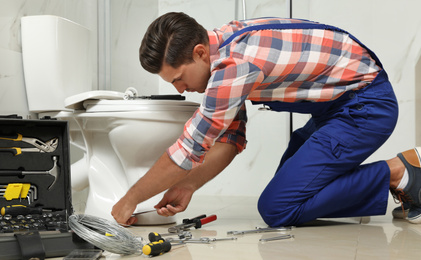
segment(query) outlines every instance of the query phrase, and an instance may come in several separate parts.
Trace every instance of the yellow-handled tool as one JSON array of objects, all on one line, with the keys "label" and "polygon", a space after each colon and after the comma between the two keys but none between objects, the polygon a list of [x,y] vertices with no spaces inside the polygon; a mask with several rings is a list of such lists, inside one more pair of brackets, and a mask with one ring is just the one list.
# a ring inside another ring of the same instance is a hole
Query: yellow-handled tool
[{"label": "yellow-handled tool", "polygon": [[142,250],[143,254],[153,256],[157,256],[165,253],[171,250],[172,246],[170,242],[168,241],[160,240],[158,241],[149,243],[144,246],[143,246]]},{"label": "yellow-handled tool", "polygon": [[154,242],[165,241],[159,233],[154,232],[150,232],[148,236],[148,238],[150,242]]},{"label": "yellow-handled tool", "polygon": [[8,215],[14,216],[23,215],[38,214],[42,214],[43,210],[42,208],[38,207],[35,208],[31,207],[27,207],[23,205],[13,205],[9,206],[3,207],[1,209],[1,216]]},{"label": "yellow-handled tool", "polygon": [[33,148],[12,147],[0,148],[0,152],[10,152],[14,154],[15,156],[20,154],[23,152],[42,152],[40,153],[49,152],[54,152],[58,145],[58,138],[54,138],[46,142],[44,142],[36,138],[27,137],[21,136],[23,135],[18,133],[16,134],[11,135],[5,136],[6,135],[0,136],[0,140],[20,141],[25,142],[35,147]]}]

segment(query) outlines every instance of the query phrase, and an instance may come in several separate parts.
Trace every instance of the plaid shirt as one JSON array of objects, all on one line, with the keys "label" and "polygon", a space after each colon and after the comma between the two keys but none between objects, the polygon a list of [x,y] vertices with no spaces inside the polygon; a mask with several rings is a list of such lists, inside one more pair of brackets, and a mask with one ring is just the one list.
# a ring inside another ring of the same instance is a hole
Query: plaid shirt
[{"label": "plaid shirt", "polygon": [[206,153],[216,141],[234,144],[240,153],[246,146],[245,127],[247,119],[245,105],[245,100],[266,102],[270,101],[293,102],[307,101],[320,102],[335,100],[346,91],[360,89],[371,83],[381,69],[370,56],[365,49],[343,32],[320,29],[297,29],[263,30],[246,32],[235,38],[227,45],[221,48],[221,44],[235,32],[251,25],[285,23],[316,23],[303,20],[268,18],[240,21],[234,21],[220,28],[208,32],[210,43],[210,50],[211,74],[202,104],[190,120],[186,123],[183,134],[167,151],[172,160],[184,169],[190,169],[202,163]]}]

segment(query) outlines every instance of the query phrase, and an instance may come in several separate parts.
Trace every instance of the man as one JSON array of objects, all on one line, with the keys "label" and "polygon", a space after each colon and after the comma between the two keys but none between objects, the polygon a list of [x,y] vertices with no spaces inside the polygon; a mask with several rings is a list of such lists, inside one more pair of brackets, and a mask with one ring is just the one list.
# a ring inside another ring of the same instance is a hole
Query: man
[{"label": "man", "polygon": [[170,216],[185,210],[194,191],[221,172],[246,145],[245,126],[247,119],[244,100],[251,100],[253,104],[264,104],[272,110],[309,113],[313,116],[304,127],[294,132],[274,177],[263,192],[259,200],[258,209],[265,222],[270,226],[298,225],[322,217],[347,217],[385,214],[389,190],[410,209],[408,215],[411,222],[421,223],[420,189],[421,185],[420,148],[407,151],[390,160],[361,165],[363,161],[380,147],[388,138],[394,129],[398,115],[398,106],[393,90],[385,72],[375,54],[351,35],[339,28],[303,20],[270,18],[234,21],[218,29],[207,31],[192,18],[182,13],[168,13],[158,18],[149,26],[140,48],[140,60],[143,68],[162,77],[181,93],[185,91],[204,93],[203,103],[185,126],[183,134],[113,208],[112,214],[119,224],[132,224],[136,219],[131,216],[137,204],[167,189],[163,199],[155,206],[159,215]]}]

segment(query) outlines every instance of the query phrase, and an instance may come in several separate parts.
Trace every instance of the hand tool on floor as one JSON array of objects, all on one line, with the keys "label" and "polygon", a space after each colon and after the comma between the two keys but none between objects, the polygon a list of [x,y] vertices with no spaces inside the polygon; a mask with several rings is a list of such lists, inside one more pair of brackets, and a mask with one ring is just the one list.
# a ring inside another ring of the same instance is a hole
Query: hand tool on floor
[{"label": "hand tool on floor", "polygon": [[292,227],[288,227],[270,228],[260,228],[256,227],[256,229],[252,230],[234,231],[228,231],[227,234],[230,235],[240,235],[254,233],[274,232],[287,231],[293,230],[292,229]]},{"label": "hand tool on floor", "polygon": [[180,233],[180,232],[189,230],[191,227],[195,227],[197,229],[202,227],[202,225],[209,223],[216,220],[218,216],[214,215],[213,215],[206,217],[206,215],[201,215],[199,216],[191,219],[183,220],[184,223],[168,228],[168,232],[171,233]]},{"label": "hand tool on floor", "polygon": [[154,232],[150,232],[148,236],[148,238],[150,242],[144,246],[143,245],[142,251],[145,255],[156,256],[163,254],[169,251],[170,251],[173,246],[181,245],[185,245],[184,240],[182,240],[175,242],[171,239],[167,240],[163,239],[161,235],[158,233]]},{"label": "hand tool on floor", "polygon": [[[152,242],[156,242],[161,240],[165,240],[163,237],[166,236],[178,236],[179,238],[179,240],[184,240],[192,238],[192,236],[191,232],[185,231],[177,234],[173,233],[158,234],[160,233],[154,232],[150,232],[148,236],[149,241]],[[168,238],[167,240],[170,241],[175,240],[172,238]]]},{"label": "hand tool on floor", "polygon": [[27,137],[23,137],[22,135],[18,133],[18,134],[7,136],[0,136],[0,140],[22,141],[32,145],[36,147],[34,148],[10,147],[8,148],[0,148],[0,152],[12,152],[15,156],[20,154],[23,152],[37,152],[44,153],[51,152],[55,151],[58,145],[58,138],[54,138],[46,142],[44,142],[36,138]]},{"label": "hand tool on floor", "polygon": [[292,235],[280,235],[282,236],[270,237],[272,238],[259,239],[260,242],[265,242],[279,240],[281,240],[293,238],[295,237]]},{"label": "hand tool on floor", "polygon": [[174,239],[168,240],[166,241],[181,243],[186,243],[203,244],[209,244],[218,241],[228,241],[237,240],[237,238],[236,237],[218,238],[200,237],[202,238],[194,239],[178,239],[180,240]]},{"label": "hand tool on floor", "polygon": [[34,171],[14,170],[0,170],[0,176],[13,176],[32,175],[49,175],[54,177],[54,179],[47,189],[50,190],[56,182],[58,177],[59,169],[58,165],[57,164],[58,160],[58,156],[53,156],[52,158],[53,162],[53,166],[50,170],[44,171]]},{"label": "hand tool on floor", "polygon": [[151,242],[143,246],[142,250],[143,254],[151,256],[156,256],[161,255],[165,253],[170,251],[172,247],[172,245],[169,241],[165,241],[161,240],[156,242]]},{"label": "hand tool on floor", "polygon": [[234,240],[238,239],[236,237],[220,238],[213,238],[203,237],[196,239],[192,239],[191,233],[189,234],[191,235],[183,238],[180,237],[180,239],[169,238],[165,240],[160,234],[155,232],[151,232],[148,236],[149,241],[152,242],[167,241],[173,243],[196,243],[207,244],[218,241],[223,241]]}]

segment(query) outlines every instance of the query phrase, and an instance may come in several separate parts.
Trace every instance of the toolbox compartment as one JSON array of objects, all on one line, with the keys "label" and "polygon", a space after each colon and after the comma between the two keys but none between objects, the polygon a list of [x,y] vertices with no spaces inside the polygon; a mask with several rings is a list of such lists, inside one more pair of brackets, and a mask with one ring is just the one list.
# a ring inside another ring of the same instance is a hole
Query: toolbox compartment
[{"label": "toolbox compartment", "polygon": [[[5,218],[3,210],[0,216],[0,259],[28,259],[26,247],[30,247],[37,243],[41,243],[39,247],[35,248],[41,256],[50,257],[65,256],[74,249],[85,248],[93,248],[93,246],[77,237],[68,227],[68,218],[73,212],[71,197],[70,161],[68,125],[67,121],[46,119],[42,120],[26,120],[17,118],[0,118],[0,209],[9,209],[13,206],[24,208],[35,208],[43,210],[42,214],[27,214],[19,216],[13,216],[12,221],[16,218],[24,219],[16,225],[11,224],[10,215]],[[12,140],[19,134],[25,138],[36,138],[44,143],[57,137],[55,150],[49,152],[23,151],[19,154],[20,148],[34,148],[34,145],[21,140]],[[22,193],[16,198],[20,185],[31,188],[27,193],[22,188]],[[39,221],[41,225],[32,226],[29,220],[33,222]],[[48,221],[49,225],[43,226]]]}]

